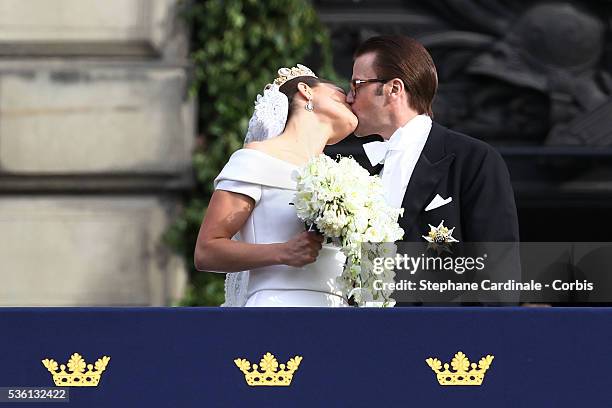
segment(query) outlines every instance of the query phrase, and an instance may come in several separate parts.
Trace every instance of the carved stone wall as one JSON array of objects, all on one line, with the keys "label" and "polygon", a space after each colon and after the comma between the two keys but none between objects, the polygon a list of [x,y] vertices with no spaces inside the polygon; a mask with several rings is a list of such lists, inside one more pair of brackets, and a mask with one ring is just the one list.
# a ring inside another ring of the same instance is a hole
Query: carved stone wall
[{"label": "carved stone wall", "polygon": [[604,0],[573,1],[444,0],[428,2],[383,1],[316,0],[316,5],[322,19],[331,30],[338,71],[350,78],[352,54],[360,42],[373,35],[399,33],[418,38],[431,52],[438,69],[440,85],[434,108],[436,120],[459,131],[497,143],[528,145],[612,146],[612,44],[611,40],[612,3]]}]

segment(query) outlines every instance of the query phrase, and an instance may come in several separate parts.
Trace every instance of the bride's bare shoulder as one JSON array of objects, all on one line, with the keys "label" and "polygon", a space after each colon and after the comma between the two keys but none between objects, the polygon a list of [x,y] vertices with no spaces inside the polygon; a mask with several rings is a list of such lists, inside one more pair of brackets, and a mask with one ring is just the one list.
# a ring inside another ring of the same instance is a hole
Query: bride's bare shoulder
[{"label": "bride's bare shoulder", "polygon": [[257,141],[251,142],[245,145],[244,148],[249,149],[257,150],[261,151],[265,153],[270,153],[275,150],[274,149],[275,143],[271,143],[270,139],[263,141]]}]

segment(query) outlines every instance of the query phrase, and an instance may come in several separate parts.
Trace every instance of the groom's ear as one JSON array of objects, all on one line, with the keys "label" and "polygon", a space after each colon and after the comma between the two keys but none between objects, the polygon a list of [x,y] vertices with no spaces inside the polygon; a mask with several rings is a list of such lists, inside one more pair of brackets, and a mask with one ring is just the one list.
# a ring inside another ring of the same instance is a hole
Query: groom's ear
[{"label": "groom's ear", "polygon": [[405,92],[405,89],[404,84],[402,80],[398,78],[395,78],[388,82],[391,86],[389,91],[389,96],[395,95],[400,96]]}]

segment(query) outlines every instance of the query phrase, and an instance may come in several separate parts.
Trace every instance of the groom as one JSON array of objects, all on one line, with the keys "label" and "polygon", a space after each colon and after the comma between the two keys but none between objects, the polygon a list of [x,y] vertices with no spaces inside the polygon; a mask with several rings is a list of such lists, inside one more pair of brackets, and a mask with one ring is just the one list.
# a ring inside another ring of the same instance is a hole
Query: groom
[{"label": "groom", "polygon": [[[383,164],[381,176],[388,204],[404,208],[404,215],[400,219],[400,225],[405,232],[404,241],[424,241],[428,238],[445,242],[506,242],[519,240],[517,213],[508,171],[499,153],[486,143],[446,128],[432,121],[432,104],[437,88],[436,69],[430,55],[422,45],[413,39],[402,36],[381,36],[368,39],[356,50],[351,85],[347,100],[359,121],[355,134],[361,136],[380,134],[385,141],[365,144],[364,148],[372,165]],[[436,227],[433,233],[429,225]]]}]

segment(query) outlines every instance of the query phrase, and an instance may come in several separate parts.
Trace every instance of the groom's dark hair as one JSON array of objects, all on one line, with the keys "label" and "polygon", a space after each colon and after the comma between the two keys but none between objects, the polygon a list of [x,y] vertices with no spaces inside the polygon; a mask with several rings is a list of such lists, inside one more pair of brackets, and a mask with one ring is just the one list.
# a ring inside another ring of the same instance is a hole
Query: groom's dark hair
[{"label": "groom's dark hair", "polygon": [[371,37],[359,46],[355,53],[354,58],[370,53],[375,53],[374,70],[378,78],[388,80],[398,78],[402,80],[408,95],[409,106],[420,114],[426,114],[433,118],[432,104],[437,88],[438,83],[436,69],[431,56],[424,46],[417,41],[409,37],[398,35],[387,35]]}]

